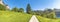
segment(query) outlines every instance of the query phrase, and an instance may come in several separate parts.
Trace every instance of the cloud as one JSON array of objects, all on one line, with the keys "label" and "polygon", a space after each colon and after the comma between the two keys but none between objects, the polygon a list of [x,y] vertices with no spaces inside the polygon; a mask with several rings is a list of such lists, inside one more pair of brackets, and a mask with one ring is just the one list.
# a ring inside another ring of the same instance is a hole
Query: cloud
[{"label": "cloud", "polygon": [[54,0],[54,2],[52,8],[55,8],[60,9],[60,0]]}]

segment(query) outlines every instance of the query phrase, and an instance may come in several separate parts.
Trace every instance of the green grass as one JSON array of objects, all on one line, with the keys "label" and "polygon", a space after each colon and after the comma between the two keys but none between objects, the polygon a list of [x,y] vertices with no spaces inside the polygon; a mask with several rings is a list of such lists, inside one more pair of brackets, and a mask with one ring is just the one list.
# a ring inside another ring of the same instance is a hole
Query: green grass
[{"label": "green grass", "polygon": [[37,17],[39,21],[40,22],[60,22],[60,19],[50,19],[39,16],[37,16]]},{"label": "green grass", "polygon": [[[33,16],[25,13],[21,13],[8,11],[0,11],[0,22],[29,22],[30,18]],[[38,16],[36,16],[39,21],[40,22],[60,22],[60,19],[50,19],[42,17],[37,15]]]},{"label": "green grass", "polygon": [[29,22],[29,21],[32,16],[33,15],[31,15],[24,13],[13,12],[5,11],[0,11],[0,22]]}]

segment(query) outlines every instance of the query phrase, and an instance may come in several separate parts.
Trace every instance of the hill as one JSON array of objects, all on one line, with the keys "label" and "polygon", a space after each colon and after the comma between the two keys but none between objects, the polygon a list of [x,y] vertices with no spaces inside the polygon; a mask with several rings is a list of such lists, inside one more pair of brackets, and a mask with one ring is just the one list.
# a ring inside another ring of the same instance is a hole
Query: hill
[{"label": "hill", "polygon": [[5,11],[0,11],[0,22],[29,22],[30,19],[32,15],[31,15],[24,13],[13,12]]},{"label": "hill", "polygon": [[37,17],[39,21],[40,22],[60,22],[60,19],[50,19],[39,16],[37,16]]}]

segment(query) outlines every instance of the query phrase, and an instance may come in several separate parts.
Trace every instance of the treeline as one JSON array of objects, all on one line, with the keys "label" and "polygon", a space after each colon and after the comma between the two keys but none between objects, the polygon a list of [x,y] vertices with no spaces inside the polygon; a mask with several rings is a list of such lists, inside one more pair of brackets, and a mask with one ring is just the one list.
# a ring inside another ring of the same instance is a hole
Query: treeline
[{"label": "treeline", "polygon": [[13,8],[8,10],[6,6],[7,5],[4,5],[0,4],[0,11],[9,11],[20,12],[24,12],[24,9],[22,8],[13,7]]},{"label": "treeline", "polygon": [[[55,11],[51,9],[39,10],[34,10],[34,12],[31,8],[30,4],[27,4],[26,11],[27,14],[38,15],[42,16],[43,17],[52,19],[56,18]],[[19,8],[15,7],[10,10],[11,11],[24,13],[24,9],[23,8]],[[0,4],[0,10],[9,10],[5,8],[7,7],[5,6]]]},{"label": "treeline", "polygon": [[33,11],[34,13],[32,14],[36,15],[39,15],[43,17],[52,19],[56,19],[55,10],[50,9],[47,9],[43,10],[39,10]]},{"label": "treeline", "polygon": [[24,11],[24,9],[23,8],[19,8],[19,9],[16,7],[15,7],[11,9],[11,11],[18,12],[19,12],[23,13]]}]

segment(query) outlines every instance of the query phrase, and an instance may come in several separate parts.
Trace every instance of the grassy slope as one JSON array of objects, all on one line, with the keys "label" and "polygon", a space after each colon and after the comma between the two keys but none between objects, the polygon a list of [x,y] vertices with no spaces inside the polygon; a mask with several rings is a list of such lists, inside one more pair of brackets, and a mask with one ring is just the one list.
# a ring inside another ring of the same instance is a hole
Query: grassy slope
[{"label": "grassy slope", "polygon": [[22,13],[12,12],[4,11],[0,11],[0,22],[29,22],[30,19],[32,15],[25,14],[24,12],[24,14]]},{"label": "grassy slope", "polygon": [[37,17],[39,21],[40,22],[60,22],[60,19],[50,19],[39,16],[37,16]]}]

